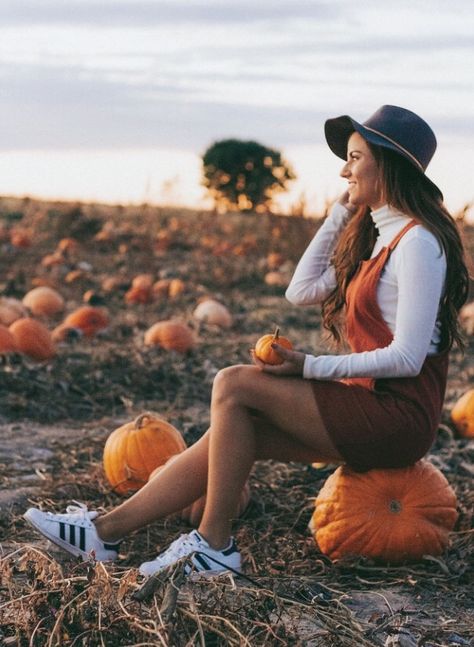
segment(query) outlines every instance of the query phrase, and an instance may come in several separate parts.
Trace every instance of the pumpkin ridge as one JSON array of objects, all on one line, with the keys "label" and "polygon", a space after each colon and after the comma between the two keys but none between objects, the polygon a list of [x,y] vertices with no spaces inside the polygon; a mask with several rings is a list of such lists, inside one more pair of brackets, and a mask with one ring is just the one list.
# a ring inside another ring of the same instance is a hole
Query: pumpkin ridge
[{"label": "pumpkin ridge", "polygon": [[134,482],[138,485],[146,483],[146,479],[142,479],[141,476],[143,472],[141,466],[144,465],[141,450],[139,435],[137,435],[141,432],[143,433],[142,429],[134,427],[134,428],[130,430],[129,439],[127,446],[127,453],[125,462],[129,467],[131,471],[131,476],[130,480]]}]

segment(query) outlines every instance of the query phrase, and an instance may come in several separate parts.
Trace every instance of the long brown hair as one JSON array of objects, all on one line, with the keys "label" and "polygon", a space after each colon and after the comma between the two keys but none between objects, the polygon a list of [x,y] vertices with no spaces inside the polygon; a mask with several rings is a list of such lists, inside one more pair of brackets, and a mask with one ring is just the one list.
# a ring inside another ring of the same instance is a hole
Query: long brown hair
[{"label": "long brown hair", "polygon": [[[468,297],[469,275],[465,260],[463,245],[455,221],[442,202],[442,196],[410,162],[395,152],[385,148],[368,144],[379,168],[383,184],[383,191],[386,203],[404,214],[413,218],[434,234],[445,252],[447,263],[447,270],[445,287],[440,306],[441,337],[440,349],[450,348],[455,344],[464,349],[462,334],[459,327],[458,312]],[[343,341],[344,308],[347,286],[354,275],[361,260],[369,259],[377,236],[377,233],[368,207],[360,207],[351,219],[340,237],[332,259],[336,271],[337,286],[322,304],[323,325],[339,346]]]}]

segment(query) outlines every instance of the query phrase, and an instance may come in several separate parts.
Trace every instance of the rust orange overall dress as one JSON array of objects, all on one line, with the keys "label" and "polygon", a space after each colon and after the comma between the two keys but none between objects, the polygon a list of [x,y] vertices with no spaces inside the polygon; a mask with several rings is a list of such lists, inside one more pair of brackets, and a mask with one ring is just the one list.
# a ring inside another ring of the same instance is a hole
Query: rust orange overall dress
[{"label": "rust orange overall dress", "polygon": [[[312,380],[313,390],[323,421],[331,438],[348,465],[359,472],[374,468],[403,467],[414,463],[427,453],[432,443],[440,420],[446,386],[448,365],[448,351],[426,357],[420,373],[415,377],[374,379],[363,377],[332,381]],[[384,320],[377,302],[377,285],[383,269],[392,251],[406,232],[417,223],[413,220],[374,258],[362,262],[348,287],[346,295],[346,337],[352,352],[369,351],[387,346],[393,341],[393,335]]]}]

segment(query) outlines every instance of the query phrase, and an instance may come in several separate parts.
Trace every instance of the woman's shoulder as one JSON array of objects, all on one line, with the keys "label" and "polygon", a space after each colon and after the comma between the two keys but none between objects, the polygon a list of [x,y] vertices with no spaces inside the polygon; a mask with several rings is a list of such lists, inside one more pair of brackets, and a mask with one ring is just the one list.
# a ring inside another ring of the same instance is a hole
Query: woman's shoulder
[{"label": "woman's shoulder", "polygon": [[397,246],[401,252],[403,250],[412,250],[422,252],[431,249],[438,255],[444,256],[444,251],[440,242],[433,232],[421,223],[417,223],[407,231],[400,240]]}]

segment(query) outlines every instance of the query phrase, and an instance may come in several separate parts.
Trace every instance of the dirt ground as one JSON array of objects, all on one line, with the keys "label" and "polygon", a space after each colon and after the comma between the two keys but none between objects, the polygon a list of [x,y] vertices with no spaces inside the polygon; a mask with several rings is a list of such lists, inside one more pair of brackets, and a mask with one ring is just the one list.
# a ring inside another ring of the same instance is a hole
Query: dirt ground
[{"label": "dirt ground", "polygon": [[[168,519],[130,537],[123,543],[119,562],[114,566],[79,562],[64,555],[28,529],[21,515],[31,503],[61,512],[73,499],[104,510],[123,500],[111,491],[102,471],[103,444],[112,430],[145,410],[157,411],[181,431],[188,445],[201,436],[209,424],[208,406],[213,376],[225,365],[248,361],[248,350],[262,333],[272,331],[276,325],[301,349],[324,349],[317,308],[295,308],[284,300],[284,287],[266,284],[265,277],[272,268],[269,253],[279,253],[279,273],[286,278],[319,223],[301,218],[209,214],[143,207],[132,208],[0,200],[0,295],[19,298],[38,283],[53,285],[66,299],[66,313],[81,305],[88,290],[110,314],[110,327],[95,338],[70,340],[59,345],[54,359],[39,363],[18,354],[2,358],[0,377],[0,645],[107,645],[314,645],[318,646],[389,645],[437,647],[474,645],[474,545],[473,512],[474,442],[458,438],[448,415],[456,399],[474,383],[474,341],[471,335],[465,355],[453,351],[442,425],[428,459],[443,472],[457,494],[459,516],[449,549],[442,556],[404,565],[378,564],[359,557],[332,563],[318,549],[307,528],[316,494],[335,467],[259,462],[251,473],[251,504],[234,529],[244,557],[245,578],[222,577],[214,581],[180,585],[178,596],[168,582],[155,582],[156,590],[144,594],[135,566],[187,529],[178,518]],[[191,325],[200,342],[187,355],[143,346],[143,334],[153,322],[175,316]],[[148,304],[125,304],[124,295],[135,275],[150,272],[155,279],[181,278],[185,290],[174,298],[162,297]],[[227,331],[196,321],[192,314],[199,298],[209,294],[225,303],[234,319]],[[66,236],[79,241],[79,249],[65,254],[61,262],[49,266],[43,261]],[[16,246],[11,243],[14,229],[30,235],[30,246]],[[469,250],[474,249],[474,231],[463,227]],[[63,314],[44,321],[51,330],[62,320]],[[105,288],[109,277],[116,278],[112,291]]]}]

